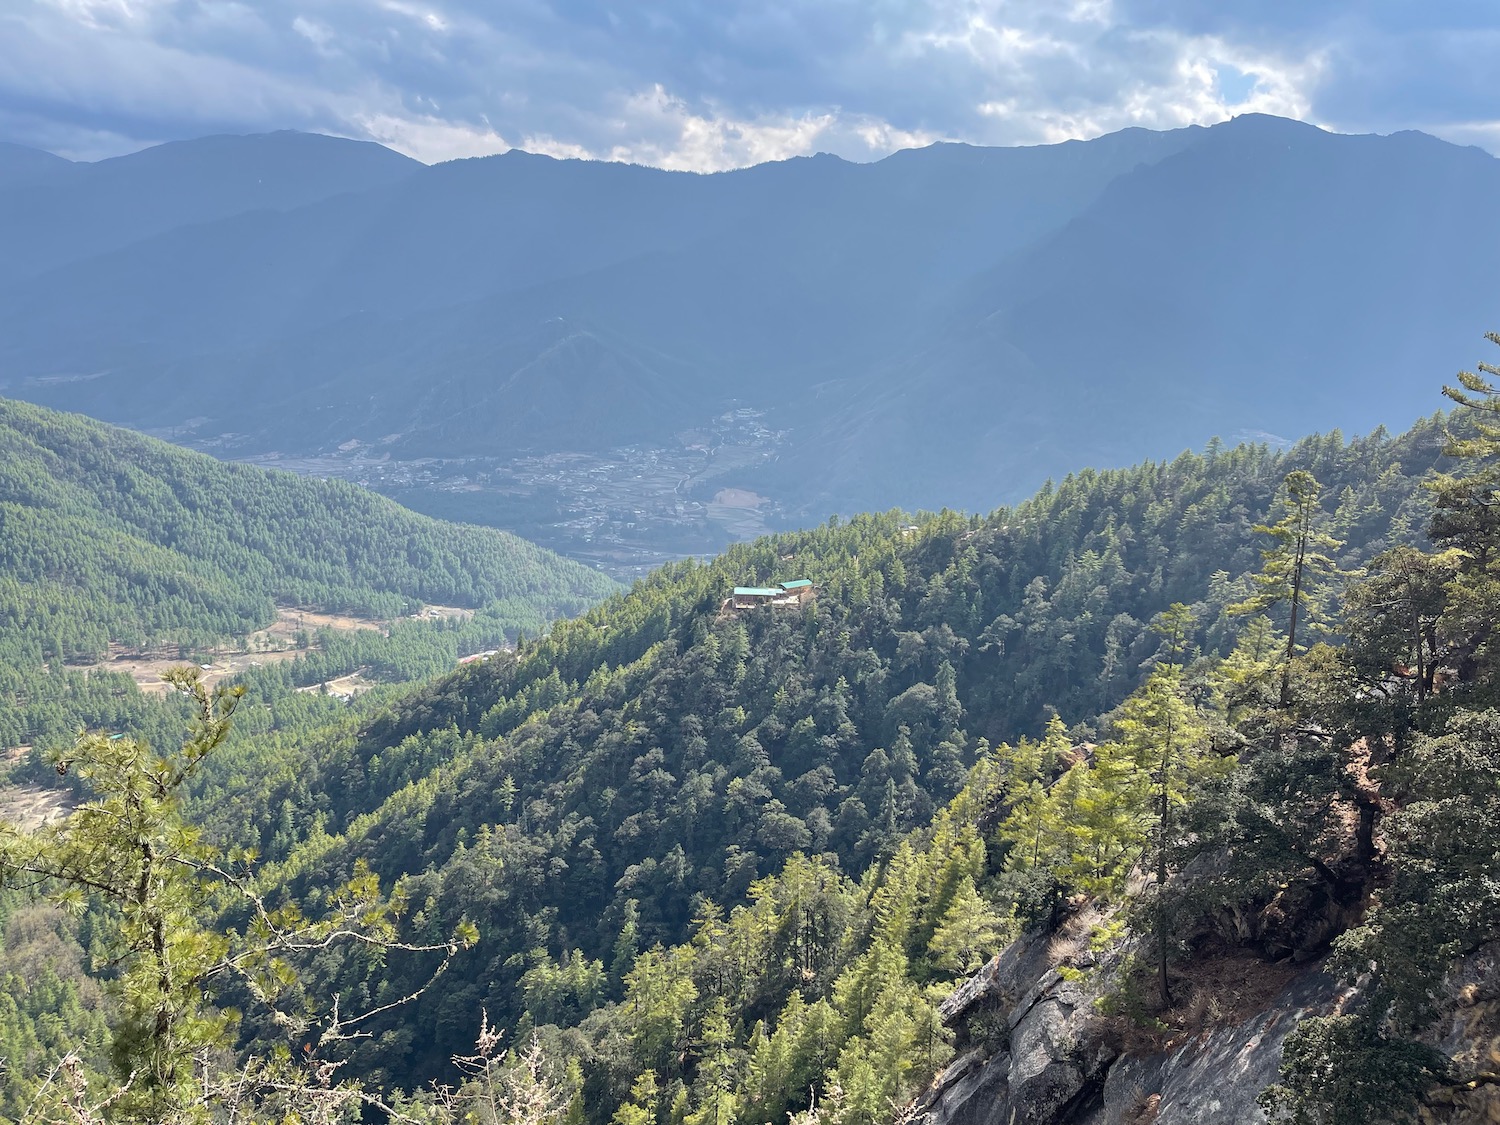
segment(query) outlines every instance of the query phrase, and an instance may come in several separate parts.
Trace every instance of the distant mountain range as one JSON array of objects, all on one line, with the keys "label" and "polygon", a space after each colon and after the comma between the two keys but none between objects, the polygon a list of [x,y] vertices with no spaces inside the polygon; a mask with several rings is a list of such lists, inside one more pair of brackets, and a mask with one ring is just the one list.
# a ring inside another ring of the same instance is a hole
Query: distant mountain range
[{"label": "distant mountain range", "polygon": [[708,176],[515,153],[426,167],[375,145],[295,133],[202,138],[85,166],[9,145],[0,154],[0,392],[150,430],[236,456],[362,448],[374,457],[495,457],[664,445],[734,405],[766,410],[767,425],[786,433],[776,456],[714,481],[771,496],[792,521],[860,507],[960,505],[986,509],[1069,469],[1171,455],[1211,439],[1405,424],[1439,406],[1437,384],[1474,358],[1482,331],[1500,324],[1500,160],[1417,133],[1346,137],[1283,119],[1249,115],[1212,128],[1122,131],[1092,141],[1006,150],[942,144],[858,166],[824,154]]}]

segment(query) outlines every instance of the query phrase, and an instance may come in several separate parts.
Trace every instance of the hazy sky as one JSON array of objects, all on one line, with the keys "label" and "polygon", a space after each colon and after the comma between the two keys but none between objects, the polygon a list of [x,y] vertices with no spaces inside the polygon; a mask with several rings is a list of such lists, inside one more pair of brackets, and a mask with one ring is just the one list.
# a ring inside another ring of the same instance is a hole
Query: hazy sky
[{"label": "hazy sky", "polygon": [[860,160],[941,138],[1007,145],[1090,136],[1129,125],[1165,128],[1256,110],[1303,118],[1343,132],[1421,129],[1500,153],[1500,102],[1492,72],[1500,51],[1500,0],[925,0],[87,0],[0,0],[0,137],[92,159],[190,135],[294,128],[375,139],[429,162],[514,148],[708,170],[823,150]]}]

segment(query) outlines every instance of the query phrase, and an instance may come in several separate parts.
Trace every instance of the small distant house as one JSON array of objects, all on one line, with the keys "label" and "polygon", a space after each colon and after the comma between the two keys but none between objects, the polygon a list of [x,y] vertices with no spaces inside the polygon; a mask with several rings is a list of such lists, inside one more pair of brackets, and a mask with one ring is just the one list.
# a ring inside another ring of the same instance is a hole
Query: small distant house
[{"label": "small distant house", "polygon": [[798,604],[802,604],[812,599],[815,592],[814,584],[809,579],[798,579],[779,583],[780,588],[788,595],[796,598]]},{"label": "small distant house", "polygon": [[742,609],[771,604],[778,597],[783,595],[784,591],[777,587],[737,587],[733,588],[732,605],[734,609]]},{"label": "small distant house", "polygon": [[727,607],[738,610],[768,605],[781,608],[798,606],[812,599],[815,589],[811,580],[797,579],[766,587],[735,587]]}]

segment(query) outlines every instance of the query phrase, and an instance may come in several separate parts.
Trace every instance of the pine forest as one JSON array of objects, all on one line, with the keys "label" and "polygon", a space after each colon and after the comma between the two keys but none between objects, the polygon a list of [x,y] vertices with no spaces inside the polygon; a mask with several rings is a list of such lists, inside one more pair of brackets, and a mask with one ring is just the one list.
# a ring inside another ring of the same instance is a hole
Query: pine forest
[{"label": "pine forest", "polygon": [[[1485,363],[1444,389],[1447,408],[1401,433],[1226,446],[1124,469],[1080,471],[990,515],[893,511],[840,518],[662,567],[628,588],[500,532],[428,520],[358,488],[226,464],[70,415],[0,400],[0,746],[8,747],[4,795],[26,794],[0,832],[0,1122],[502,1122],[525,1125],[834,1125],[963,1121],[964,1082],[1004,1066],[1023,1121],[1100,1121],[1135,1065],[1235,1027],[1302,988],[1309,999],[1258,1094],[1258,1113],[1297,1125],[1440,1120],[1488,1095],[1499,1006],[1467,977],[1500,940],[1500,517],[1500,369]],[[804,579],[813,594],[742,607],[732,592]],[[163,668],[152,688],[111,666],[154,654]],[[1129,1121],[1149,1122],[1162,1095],[1141,1087]],[[1051,1004],[1046,1043],[1027,1040],[1035,1006]],[[295,628],[295,613],[364,626]]]}]

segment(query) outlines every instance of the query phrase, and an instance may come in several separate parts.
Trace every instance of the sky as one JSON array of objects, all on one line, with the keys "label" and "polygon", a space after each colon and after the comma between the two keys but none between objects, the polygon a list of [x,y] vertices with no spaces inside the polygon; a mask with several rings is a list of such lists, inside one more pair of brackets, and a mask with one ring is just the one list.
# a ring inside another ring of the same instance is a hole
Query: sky
[{"label": "sky", "polygon": [[375,140],[429,163],[510,149],[709,171],[824,151],[859,161],[943,139],[1004,146],[1090,137],[1128,126],[1170,128],[1257,111],[1298,118],[1344,133],[1418,129],[1500,154],[1500,103],[1491,72],[1500,51],[1500,0],[905,0],[188,0],[0,0],[0,138],[92,160],[187,136],[297,129]]}]

